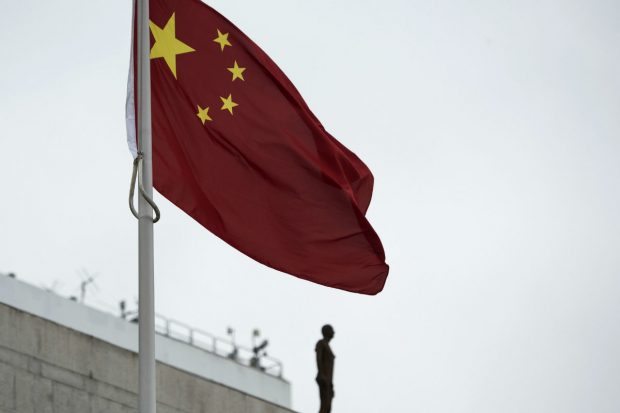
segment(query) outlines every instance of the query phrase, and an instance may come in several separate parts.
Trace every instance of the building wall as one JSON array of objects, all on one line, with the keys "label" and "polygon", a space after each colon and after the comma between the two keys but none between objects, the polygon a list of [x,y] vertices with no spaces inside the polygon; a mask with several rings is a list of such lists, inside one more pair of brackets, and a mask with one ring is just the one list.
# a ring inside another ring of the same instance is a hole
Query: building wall
[{"label": "building wall", "polygon": [[[137,413],[138,359],[136,353],[9,306],[0,303],[0,413]],[[157,368],[158,413],[287,413],[291,410],[159,362]]]}]

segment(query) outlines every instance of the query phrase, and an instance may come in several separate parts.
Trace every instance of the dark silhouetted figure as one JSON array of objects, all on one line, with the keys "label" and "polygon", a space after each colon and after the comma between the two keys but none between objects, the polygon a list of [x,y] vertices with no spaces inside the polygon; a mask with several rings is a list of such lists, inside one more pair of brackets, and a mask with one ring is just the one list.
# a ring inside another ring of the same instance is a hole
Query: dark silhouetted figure
[{"label": "dark silhouetted figure", "polygon": [[329,343],[333,338],[335,334],[334,330],[331,325],[324,325],[322,328],[323,339],[318,341],[315,348],[318,372],[316,379],[318,384],[321,403],[319,413],[331,413],[331,408],[332,400],[335,394],[334,390],[333,381],[334,361],[335,357],[330,347]]}]

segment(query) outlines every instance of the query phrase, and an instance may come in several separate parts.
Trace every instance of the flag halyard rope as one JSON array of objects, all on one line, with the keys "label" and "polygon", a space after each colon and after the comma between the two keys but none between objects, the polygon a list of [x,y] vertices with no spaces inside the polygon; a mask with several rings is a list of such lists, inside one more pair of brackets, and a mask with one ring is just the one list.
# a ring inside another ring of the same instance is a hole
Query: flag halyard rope
[{"label": "flag halyard rope", "polygon": [[153,219],[153,223],[159,222],[161,215],[160,210],[153,200],[146,192],[143,185],[142,174],[143,153],[139,151],[133,162],[133,168],[130,187],[129,198],[129,206],[132,213],[138,220],[140,217],[134,206],[133,201],[137,176],[138,180],[138,186],[140,194],[147,202],[151,206],[155,213],[155,218]]}]

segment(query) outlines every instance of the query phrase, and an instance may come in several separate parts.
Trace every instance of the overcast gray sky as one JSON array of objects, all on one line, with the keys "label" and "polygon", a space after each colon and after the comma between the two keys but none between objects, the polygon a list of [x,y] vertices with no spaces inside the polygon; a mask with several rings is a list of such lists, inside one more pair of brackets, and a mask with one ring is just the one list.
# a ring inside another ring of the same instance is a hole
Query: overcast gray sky
[{"label": "overcast gray sky", "polygon": [[[294,408],[304,413],[318,410],[313,348],[323,322],[335,325],[336,383],[335,412],[610,413],[620,412],[620,111],[620,3],[616,1],[385,0],[381,1],[213,0],[209,3],[238,25],[268,53],[290,77],[326,128],[367,163],[375,175],[375,192],[368,216],[383,241],[391,271],[384,292],[373,298],[320,287],[264,267],[228,246],[158,195],[163,220],[155,226],[157,312],[221,335],[232,324],[244,342],[256,326],[271,340],[270,353],[284,361],[286,377],[292,381]],[[100,292],[89,297],[94,306],[137,297],[137,224],[126,206],[132,160],[125,142],[124,107],[129,54],[131,5],[129,0],[52,1],[24,0],[7,2],[0,16],[0,272],[15,271],[20,279],[48,287],[57,279],[60,294],[76,294],[80,267],[99,274]]]}]

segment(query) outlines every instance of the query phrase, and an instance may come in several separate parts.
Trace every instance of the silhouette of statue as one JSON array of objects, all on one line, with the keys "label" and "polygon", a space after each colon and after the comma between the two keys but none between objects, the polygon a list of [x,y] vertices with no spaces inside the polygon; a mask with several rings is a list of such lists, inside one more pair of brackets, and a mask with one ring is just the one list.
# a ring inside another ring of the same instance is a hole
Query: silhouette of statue
[{"label": "silhouette of statue", "polygon": [[318,341],[315,348],[317,365],[318,371],[316,379],[319,388],[320,402],[320,408],[319,413],[331,413],[331,408],[332,400],[335,395],[333,383],[334,359],[335,357],[330,347],[329,343],[333,338],[335,334],[334,330],[331,325],[324,325],[322,328],[323,339]]}]

